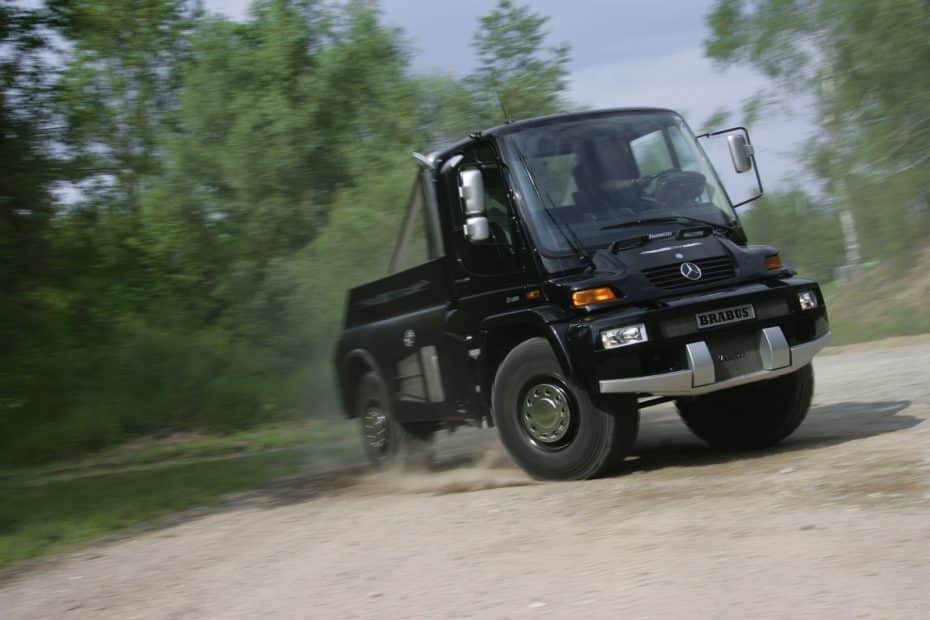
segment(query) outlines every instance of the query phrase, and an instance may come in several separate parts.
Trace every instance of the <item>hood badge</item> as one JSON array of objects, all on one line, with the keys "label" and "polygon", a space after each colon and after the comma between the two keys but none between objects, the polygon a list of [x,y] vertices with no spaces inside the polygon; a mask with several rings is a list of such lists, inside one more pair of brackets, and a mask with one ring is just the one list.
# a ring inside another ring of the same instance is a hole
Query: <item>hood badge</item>
[{"label": "hood badge", "polygon": [[672,246],[668,246],[651,250],[642,251],[640,254],[643,255],[655,254],[677,249],[683,249],[700,246],[703,242],[694,242],[690,243]]},{"label": "hood badge", "polygon": [[702,270],[696,264],[689,262],[681,263],[680,270],[681,275],[689,280],[694,281],[701,279],[703,275]]}]

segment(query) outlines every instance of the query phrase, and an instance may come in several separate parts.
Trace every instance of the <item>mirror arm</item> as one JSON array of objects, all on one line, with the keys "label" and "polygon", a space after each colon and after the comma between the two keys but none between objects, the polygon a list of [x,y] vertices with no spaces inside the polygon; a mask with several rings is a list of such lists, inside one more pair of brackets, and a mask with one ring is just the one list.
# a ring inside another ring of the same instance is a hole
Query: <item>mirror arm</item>
[{"label": "mirror arm", "polygon": [[434,170],[437,162],[437,153],[435,152],[425,155],[417,152],[413,152],[412,155],[419,165],[430,170]]},{"label": "mirror arm", "polygon": [[759,190],[759,193],[755,196],[739,203],[732,205],[734,209],[741,207],[762,197],[764,193],[763,183],[759,171],[755,156],[755,149],[751,142],[748,130],[743,126],[737,126],[717,131],[709,132],[694,136],[699,140],[705,139],[736,131],[742,132],[745,137],[749,157],[752,163],[752,168],[754,172]]},{"label": "mirror arm", "polygon": [[734,126],[726,129],[710,132],[702,134],[696,136],[696,139],[704,139],[736,131],[740,131],[743,132],[747,139],[747,143],[752,144],[749,140],[749,133],[747,129],[743,126]]}]

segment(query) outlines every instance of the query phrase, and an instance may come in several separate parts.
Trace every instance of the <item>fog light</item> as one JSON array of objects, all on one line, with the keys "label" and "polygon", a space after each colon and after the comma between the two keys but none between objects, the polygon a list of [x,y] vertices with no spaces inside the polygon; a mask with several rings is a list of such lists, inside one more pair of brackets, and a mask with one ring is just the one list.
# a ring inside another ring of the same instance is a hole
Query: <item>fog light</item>
[{"label": "fog light", "polygon": [[637,324],[614,329],[606,330],[600,333],[602,345],[604,349],[611,349],[626,346],[633,344],[644,342],[648,340],[646,329],[644,324]]},{"label": "fog light", "polygon": [[818,300],[815,292],[811,290],[798,292],[798,299],[802,310],[809,310],[818,307]]}]

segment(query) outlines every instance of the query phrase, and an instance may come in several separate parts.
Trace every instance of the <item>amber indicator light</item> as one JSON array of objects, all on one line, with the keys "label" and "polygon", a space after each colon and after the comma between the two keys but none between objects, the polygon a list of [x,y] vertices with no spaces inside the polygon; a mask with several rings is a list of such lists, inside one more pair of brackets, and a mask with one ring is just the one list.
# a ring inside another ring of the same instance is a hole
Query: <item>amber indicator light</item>
[{"label": "amber indicator light", "polygon": [[525,293],[525,299],[529,301],[535,301],[541,299],[542,295],[540,289],[533,289],[535,290],[530,290]]},{"label": "amber indicator light", "polygon": [[572,293],[572,303],[574,307],[580,307],[610,301],[616,299],[616,295],[610,287],[602,287],[601,288],[589,289],[578,291]]},{"label": "amber indicator light", "polygon": [[779,255],[775,255],[767,256],[765,259],[765,265],[768,270],[773,270],[782,268],[782,261]]}]

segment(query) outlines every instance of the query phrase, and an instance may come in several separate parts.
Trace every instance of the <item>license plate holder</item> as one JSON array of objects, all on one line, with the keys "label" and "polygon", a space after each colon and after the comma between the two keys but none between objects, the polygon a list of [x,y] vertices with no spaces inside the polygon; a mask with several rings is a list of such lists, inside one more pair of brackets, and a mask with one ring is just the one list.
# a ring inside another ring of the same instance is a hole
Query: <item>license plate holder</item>
[{"label": "license plate holder", "polygon": [[698,329],[705,329],[722,325],[755,319],[755,311],[752,304],[744,304],[695,314]]}]

